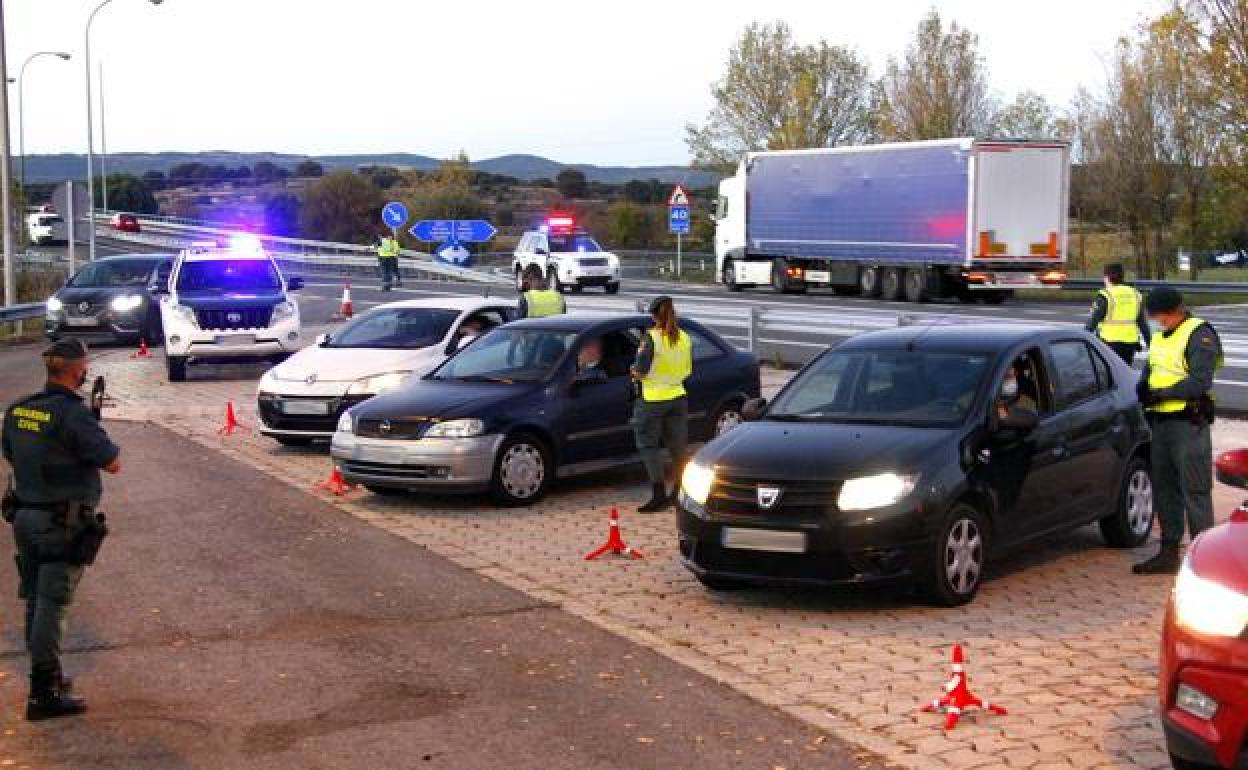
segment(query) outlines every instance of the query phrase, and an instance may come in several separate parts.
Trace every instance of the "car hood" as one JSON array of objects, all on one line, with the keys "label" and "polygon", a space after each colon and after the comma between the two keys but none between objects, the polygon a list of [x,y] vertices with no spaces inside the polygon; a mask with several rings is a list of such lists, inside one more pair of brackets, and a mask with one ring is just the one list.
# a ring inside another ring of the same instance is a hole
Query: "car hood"
[{"label": "car hood", "polygon": [[398,389],[374,397],[353,408],[352,413],[357,417],[374,418],[417,417],[447,419],[466,417],[485,418],[504,410],[504,405],[542,386],[538,384],[471,383],[422,379],[410,381]]},{"label": "car hood", "polygon": [[1201,577],[1228,587],[1240,593],[1248,594],[1248,521],[1231,520],[1204,532],[1190,549],[1188,558],[1194,572]]},{"label": "car hood", "polygon": [[698,461],[712,466],[725,475],[783,481],[822,480],[838,480],[887,471],[909,471],[923,464],[926,455],[953,436],[951,430],[890,426],[764,421],[743,424],[711,442],[698,453]]},{"label": "car hood", "polygon": [[103,304],[118,296],[129,295],[138,295],[145,296],[147,291],[142,287],[64,287],[55,293],[56,297],[68,307],[84,302],[92,304]]},{"label": "car hood", "polygon": [[422,375],[428,372],[434,365],[442,360],[441,346],[416,349],[336,348],[314,345],[304,348],[273,370],[275,379],[289,381],[338,382],[352,382],[365,377],[397,371],[407,371]]},{"label": "car hood", "polygon": [[252,306],[273,306],[285,301],[286,297],[280,292],[249,292],[179,291],[177,299],[179,304],[195,309],[210,310],[218,309],[222,310],[236,308],[241,305]]}]

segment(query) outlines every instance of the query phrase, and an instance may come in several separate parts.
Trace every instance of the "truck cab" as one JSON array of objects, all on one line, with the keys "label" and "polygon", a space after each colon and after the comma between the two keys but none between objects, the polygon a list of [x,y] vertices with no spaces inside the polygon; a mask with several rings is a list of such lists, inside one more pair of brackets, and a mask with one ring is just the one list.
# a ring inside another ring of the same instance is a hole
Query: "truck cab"
[{"label": "truck cab", "polygon": [[523,290],[523,273],[531,265],[535,265],[546,275],[548,286],[561,292],[577,292],[586,287],[601,287],[609,294],[617,294],[620,288],[621,271],[619,259],[616,255],[603,249],[589,233],[578,227],[573,216],[565,214],[552,214],[539,227],[524,233],[514,253],[513,272],[518,290]]}]

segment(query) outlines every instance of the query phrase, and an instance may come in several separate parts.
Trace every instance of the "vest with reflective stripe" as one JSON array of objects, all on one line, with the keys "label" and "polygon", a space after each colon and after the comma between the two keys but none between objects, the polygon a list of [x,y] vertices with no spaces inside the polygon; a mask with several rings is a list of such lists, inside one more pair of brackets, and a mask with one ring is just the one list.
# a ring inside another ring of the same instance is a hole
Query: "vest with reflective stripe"
[{"label": "vest with reflective stripe", "polygon": [[[1187,378],[1189,372],[1186,356],[1186,351],[1192,334],[1206,322],[1201,319],[1190,317],[1183,321],[1170,335],[1154,334],[1150,343],[1149,356],[1149,374],[1148,385],[1150,390],[1158,390],[1172,386]],[[1167,413],[1183,411],[1189,405],[1187,401],[1171,399],[1149,406],[1149,411]],[[1220,355],[1216,367],[1221,368],[1224,363]]]},{"label": "vest with reflective stripe", "polygon": [[686,392],[683,383],[692,373],[692,344],[690,338],[684,331],[680,331],[678,339],[674,346],[657,328],[648,331],[652,343],[653,357],[648,374],[641,379],[643,401],[652,402],[670,401],[685,396]]},{"label": "vest with reflective stripe", "polygon": [[1100,337],[1104,342],[1139,344],[1140,336],[1137,322],[1142,301],[1140,293],[1133,287],[1119,284],[1099,291],[1098,294],[1106,299],[1106,313],[1097,330]]},{"label": "vest with reflective stripe", "polygon": [[378,249],[378,256],[382,258],[398,258],[400,251],[400,245],[396,239],[387,237],[382,239]]},{"label": "vest with reflective stripe", "polygon": [[557,291],[550,289],[543,290],[530,290],[524,294],[527,306],[527,317],[532,318],[546,317],[561,314],[566,311],[563,298]]}]

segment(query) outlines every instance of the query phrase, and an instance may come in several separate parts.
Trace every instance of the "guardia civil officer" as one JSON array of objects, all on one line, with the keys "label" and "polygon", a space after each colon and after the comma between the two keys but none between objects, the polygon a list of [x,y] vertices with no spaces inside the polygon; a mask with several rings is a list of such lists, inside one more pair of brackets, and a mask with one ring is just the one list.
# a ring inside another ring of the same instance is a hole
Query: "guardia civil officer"
[{"label": "guardia civil officer", "polygon": [[1148,314],[1162,329],[1152,337],[1147,364],[1136,389],[1152,428],[1151,465],[1154,490],[1154,506],[1160,520],[1162,541],[1158,555],[1133,567],[1136,574],[1173,574],[1180,566],[1180,544],[1186,527],[1193,538],[1213,525],[1211,424],[1214,416],[1213,388],[1215,372],[1224,364],[1220,340],[1214,328],[1207,322],[1189,314],[1179,293],[1171,287],[1160,287],[1150,292],[1145,303]]},{"label": "guardia civil officer", "polygon": [[1105,266],[1103,273],[1104,287],[1098,291],[1093,307],[1085,326],[1086,331],[1095,333],[1129,365],[1133,363],[1134,355],[1142,348],[1141,341],[1146,344],[1150,341],[1151,331],[1146,316],[1143,300],[1139,291],[1126,283],[1122,264],[1110,264]]},{"label": "guardia civil officer", "polygon": [[399,241],[392,234],[384,233],[380,237],[376,248],[381,276],[383,291],[390,291],[392,286],[402,286],[398,264],[401,248]]},{"label": "guardia civil officer", "polygon": [[654,324],[641,341],[631,374],[639,384],[640,394],[634,405],[633,425],[637,447],[652,487],[652,498],[637,509],[644,513],[657,512],[669,506],[673,497],[667,492],[661,448],[667,447],[676,476],[679,480],[688,441],[688,406],[684,381],[692,374],[692,344],[688,335],[679,328],[673,301],[670,297],[661,296],[653,300],[649,308]]},{"label": "guardia civil officer", "polygon": [[47,376],[45,388],[12,404],[5,414],[0,444],[13,472],[13,523],[20,582],[20,597],[26,600],[25,633],[31,668],[26,718],[32,721],[71,715],[86,711],[85,703],[71,694],[69,682],[62,675],[60,652],[69,609],[85,566],[95,555],[84,556],[80,548],[102,491],[100,471],[120,472],[120,449],[111,441],[77,391],[86,381],[87,349],[81,341],[68,339],[57,341],[43,353]]},{"label": "guardia civil officer", "polygon": [[566,303],[563,297],[557,290],[548,288],[546,279],[540,267],[536,265],[530,265],[523,270],[522,279],[524,290],[519,301],[518,310],[519,318],[537,318],[566,313]]}]

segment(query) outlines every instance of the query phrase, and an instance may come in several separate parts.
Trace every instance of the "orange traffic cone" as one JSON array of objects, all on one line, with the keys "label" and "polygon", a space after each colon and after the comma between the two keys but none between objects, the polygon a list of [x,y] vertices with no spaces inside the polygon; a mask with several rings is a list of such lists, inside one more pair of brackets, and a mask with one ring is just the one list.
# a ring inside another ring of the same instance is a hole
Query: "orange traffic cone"
[{"label": "orange traffic cone", "polygon": [[923,712],[942,712],[946,715],[944,730],[950,730],[956,727],[961,716],[968,711],[978,709],[985,709],[996,715],[1004,715],[1008,713],[1004,707],[982,701],[970,691],[965,666],[963,649],[960,644],[955,644],[952,650],[952,671],[951,676],[944,686],[945,694],[922,707]]},{"label": "orange traffic cone", "polygon": [[137,351],[131,355],[131,358],[149,358],[151,355],[145,337],[141,335],[139,343],[139,347]]},{"label": "orange traffic cone", "polygon": [[321,481],[314,485],[314,490],[327,492],[335,496],[344,496],[355,489],[357,485],[347,483],[342,476],[340,468],[336,465],[333,465],[330,475],[327,479]]},{"label": "orange traffic cone", "polygon": [[225,436],[231,435],[237,431],[249,431],[250,429],[240,423],[237,419],[234,407],[232,400],[228,400],[226,408],[225,423],[218,431],[218,435]]},{"label": "orange traffic cone", "polygon": [[337,317],[345,320],[353,317],[353,307],[350,288],[350,281],[348,278],[345,282],[339,311]]},{"label": "orange traffic cone", "polygon": [[625,544],[620,533],[618,508],[613,507],[610,512],[609,527],[609,535],[606,543],[599,548],[584,556],[585,560],[593,560],[607,553],[627,555],[634,559],[644,558],[641,552]]}]

